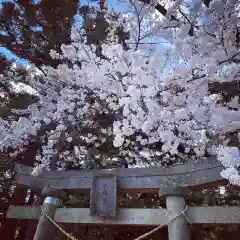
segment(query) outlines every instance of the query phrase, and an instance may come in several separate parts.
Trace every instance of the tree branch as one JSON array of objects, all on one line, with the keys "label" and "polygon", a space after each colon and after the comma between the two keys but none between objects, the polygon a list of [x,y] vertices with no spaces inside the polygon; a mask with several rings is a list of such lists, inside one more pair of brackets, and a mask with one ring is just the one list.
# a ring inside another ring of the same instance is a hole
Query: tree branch
[{"label": "tree branch", "polygon": [[18,99],[11,91],[6,84],[5,84],[1,82],[0,83],[0,89],[1,87],[4,91],[5,92],[6,92],[9,97],[14,100],[17,101]]},{"label": "tree branch", "polygon": [[[158,3],[153,7],[156,9],[156,10],[164,16],[167,16],[167,9],[162,5]],[[151,4],[151,0],[138,0],[141,2],[147,4]],[[171,15],[171,20],[179,21],[175,16]]]}]

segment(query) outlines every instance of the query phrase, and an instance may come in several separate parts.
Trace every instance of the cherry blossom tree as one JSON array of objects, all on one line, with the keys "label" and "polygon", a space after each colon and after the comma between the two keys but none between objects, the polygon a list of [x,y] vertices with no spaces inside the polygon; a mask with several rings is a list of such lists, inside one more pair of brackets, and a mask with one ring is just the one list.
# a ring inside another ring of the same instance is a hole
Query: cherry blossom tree
[{"label": "cherry blossom tree", "polygon": [[[10,116],[0,119],[0,150],[15,159],[33,142],[38,142],[38,149],[34,160],[36,167],[33,174],[38,175],[42,168],[60,170],[72,168],[102,168],[117,166],[133,167],[138,166],[162,166],[190,161],[216,155],[226,168],[221,174],[233,184],[240,185],[240,177],[237,172],[240,165],[239,149],[240,139],[240,109],[239,90],[240,64],[239,15],[240,5],[237,0],[212,0],[207,7],[202,1],[175,1],[170,6],[164,18],[154,12],[155,5],[146,7],[144,3],[129,1],[136,14],[121,14],[105,10],[104,16],[108,24],[107,37],[101,45],[102,56],[96,55],[96,46],[87,44],[85,31],[72,28],[71,45],[62,45],[61,52],[50,51],[52,58],[62,60],[58,67],[45,66],[43,70],[44,74],[36,74],[34,68],[29,69],[25,82],[35,90],[38,100],[24,109],[13,110]],[[153,48],[151,43],[148,51],[140,44],[149,37],[155,40],[163,39],[169,46],[163,52],[158,45]],[[116,33],[119,29],[131,34],[126,47]]]}]

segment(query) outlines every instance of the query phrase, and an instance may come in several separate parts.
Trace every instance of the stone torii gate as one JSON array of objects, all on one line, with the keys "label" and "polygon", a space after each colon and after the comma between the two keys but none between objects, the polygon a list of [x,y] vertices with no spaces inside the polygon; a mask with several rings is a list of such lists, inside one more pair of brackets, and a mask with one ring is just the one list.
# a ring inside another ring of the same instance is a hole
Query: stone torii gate
[{"label": "stone torii gate", "polygon": [[[165,224],[169,220],[183,211],[185,207],[185,199],[189,197],[190,190],[201,189],[228,183],[220,174],[223,168],[220,163],[212,159],[208,159],[198,164],[185,164],[167,168],[142,168],[126,169],[122,168],[86,171],[84,170],[71,170],[62,172],[56,171],[44,171],[37,177],[31,176],[32,168],[24,165],[15,165],[13,180],[19,187],[23,187],[41,191],[41,194],[44,199],[43,208],[36,206],[10,206],[7,214],[7,218],[21,219],[39,219],[39,221],[35,235],[34,240],[52,240],[55,232],[55,226],[42,214],[42,210],[48,216],[56,222],[65,223],[73,223],[123,225],[144,225],[153,226]],[[200,207],[188,207],[186,214],[187,218],[194,224],[240,224],[240,207],[216,207],[202,206]],[[158,192],[160,197],[166,199],[166,203],[167,209],[133,209],[131,208],[117,209],[117,195],[119,191],[128,192],[135,190],[142,193],[147,192]],[[187,222],[184,216],[180,216],[168,224],[169,240],[190,240]],[[62,207],[70,194],[90,191],[91,193],[90,204],[90,208],[66,208]]]}]

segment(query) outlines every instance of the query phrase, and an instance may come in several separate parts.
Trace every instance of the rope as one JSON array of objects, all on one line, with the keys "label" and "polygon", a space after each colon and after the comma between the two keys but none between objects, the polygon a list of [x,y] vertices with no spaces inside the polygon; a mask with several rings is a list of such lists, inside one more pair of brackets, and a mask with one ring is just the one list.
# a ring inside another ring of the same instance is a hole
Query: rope
[{"label": "rope", "polygon": [[186,205],[184,209],[185,210],[182,210],[179,214],[175,216],[171,219],[169,220],[165,223],[161,225],[146,233],[142,235],[135,239],[133,240],[140,240],[145,238],[151,235],[156,232],[164,226],[167,225],[175,219],[181,216],[182,215],[184,216],[189,223],[191,223],[187,217],[185,213],[186,213],[188,206]]},{"label": "rope", "polygon": [[78,240],[78,239],[68,233],[61,227],[45,213],[44,212],[42,207],[42,215],[44,215],[56,228],[60,230],[60,232],[61,232],[67,237],[72,240]]},{"label": "rope", "polygon": [[[186,218],[187,221],[191,224],[190,220],[189,219],[186,215],[186,212],[188,208],[187,204],[184,209],[179,214],[175,216],[171,219],[167,221],[163,224],[144,234],[133,240],[141,240],[151,235],[156,232],[164,226],[169,224],[170,223],[174,220],[182,215]],[[43,215],[58,229],[67,237],[71,240],[78,240],[78,239],[68,233],[61,227],[51,218],[45,213],[44,212],[42,207],[42,215]]]}]

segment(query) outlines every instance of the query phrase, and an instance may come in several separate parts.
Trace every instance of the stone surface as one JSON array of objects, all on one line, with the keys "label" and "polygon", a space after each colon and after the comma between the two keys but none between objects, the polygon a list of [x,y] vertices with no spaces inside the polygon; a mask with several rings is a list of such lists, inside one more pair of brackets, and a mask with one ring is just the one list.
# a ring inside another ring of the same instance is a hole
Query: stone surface
[{"label": "stone surface", "polygon": [[62,189],[50,188],[52,187],[47,186],[42,189],[41,196],[42,198],[51,197],[57,198],[63,201],[67,201],[69,197],[69,196],[68,192]]},{"label": "stone surface", "polygon": [[[70,223],[102,224],[119,225],[138,225],[155,226],[163,224],[168,220],[168,214],[167,210],[162,208],[158,209],[118,209],[117,216],[113,218],[105,218],[94,216],[90,216],[90,210],[87,208],[57,208],[54,217],[55,222]],[[192,224],[240,224],[240,207],[232,207],[216,206],[214,207],[188,207],[187,216]],[[7,214],[7,218],[18,219],[39,219],[41,212],[41,207],[33,206],[34,207],[26,206],[10,206]]]},{"label": "stone surface", "polygon": [[91,190],[90,207],[90,212],[91,216],[112,217],[116,216],[117,200],[117,178],[114,176],[103,176],[99,177],[95,177],[94,176]]},{"label": "stone surface", "polygon": [[227,183],[227,180],[223,179],[220,174],[224,167],[218,162],[212,162],[210,161],[202,164],[187,164],[166,168],[147,168],[125,169],[121,168],[108,170],[93,170],[89,171],[79,170],[81,171],[72,170],[63,172],[55,171],[48,172],[44,171],[40,176],[36,177],[30,175],[32,168],[22,165],[16,165],[14,171],[15,173],[13,179],[14,182],[19,184],[19,186],[28,187],[34,190],[41,189],[47,186],[51,186],[51,188],[62,189],[66,189],[69,193],[73,192],[88,191],[92,186],[93,177],[108,175],[116,176],[118,180],[118,186],[120,190],[128,191],[131,190],[136,190],[140,192],[157,192],[159,188],[166,187],[174,188],[178,187],[205,188]]},{"label": "stone surface", "polygon": [[189,188],[185,187],[178,187],[174,188],[168,187],[164,187],[166,188],[160,188],[159,191],[159,198],[162,199],[166,199],[166,197],[171,196],[181,196],[185,198],[186,200],[189,196],[190,197],[191,192]]},{"label": "stone surface", "polygon": [[[166,198],[166,203],[168,214],[168,220],[172,220],[168,225],[168,232],[169,240],[190,240],[189,228],[188,227],[186,218],[182,215],[178,216],[185,208],[185,202],[184,198],[180,196],[176,196],[168,195]],[[176,217],[177,215],[178,217],[174,219],[172,218]]]}]

